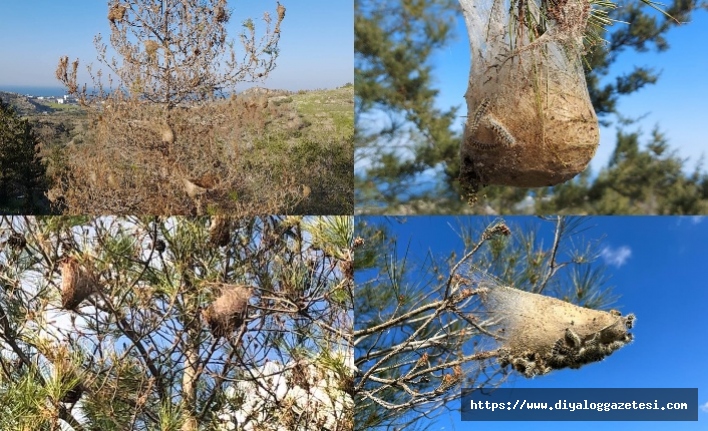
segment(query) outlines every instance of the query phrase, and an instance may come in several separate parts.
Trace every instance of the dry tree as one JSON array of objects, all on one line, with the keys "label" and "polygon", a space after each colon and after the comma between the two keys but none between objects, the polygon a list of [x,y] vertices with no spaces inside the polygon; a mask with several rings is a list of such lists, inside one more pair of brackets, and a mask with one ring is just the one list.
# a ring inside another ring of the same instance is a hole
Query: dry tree
[{"label": "dry tree", "polygon": [[[265,79],[276,66],[284,10],[279,7],[277,20],[264,12],[262,28],[250,19],[235,43],[226,36],[231,13],[225,0],[109,0],[108,19],[111,23],[110,44],[117,56],[110,58],[107,46],[99,35],[95,41],[99,59],[105,71],[88,69],[94,81],[95,93],[89,93],[86,86],[80,87],[77,81],[78,60],[71,63],[67,57],[60,58],[56,76],[89,112],[90,124],[81,147],[68,146],[66,169],[60,173],[50,194],[55,202],[64,201],[68,213],[101,213],[202,214],[212,202],[221,212],[248,211],[252,214],[279,212],[270,208],[278,205],[295,206],[301,195],[288,178],[280,182],[284,193],[269,192],[265,204],[260,203],[261,191],[274,187],[250,185],[238,158],[240,141],[246,127],[239,119],[237,105],[222,100],[241,82],[256,82]],[[211,184],[201,180],[207,176],[222,179]],[[206,190],[218,189],[206,196]],[[243,196],[253,197],[249,202]]]},{"label": "dry tree", "polygon": [[[146,1],[128,0],[118,3],[110,0],[108,18],[111,23],[110,43],[122,61],[107,57],[107,47],[99,36],[96,40],[99,59],[128,91],[131,98],[158,104],[169,109],[184,103],[209,100],[226,91],[232,90],[237,83],[266,76],[274,69],[279,51],[280,26],[285,16],[285,8],[279,4],[277,10],[278,19],[273,23],[269,14],[265,13],[263,19],[266,25],[265,33],[257,40],[253,20],[247,20],[246,30],[239,38],[244,53],[238,53],[234,44],[228,43],[226,25],[231,17],[225,0],[150,0]],[[60,81],[67,85],[76,78],[61,76]],[[104,83],[97,81],[95,87],[103,88]],[[105,94],[94,101],[106,100]],[[132,84],[140,81],[139,87]],[[250,58],[258,58],[255,63]]]}]

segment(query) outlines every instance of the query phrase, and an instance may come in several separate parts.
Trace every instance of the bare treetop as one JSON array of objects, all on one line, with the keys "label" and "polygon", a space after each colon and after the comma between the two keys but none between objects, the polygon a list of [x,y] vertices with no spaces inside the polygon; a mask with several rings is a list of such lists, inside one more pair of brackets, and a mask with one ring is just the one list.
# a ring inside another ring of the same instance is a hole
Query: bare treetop
[{"label": "bare treetop", "polygon": [[[227,39],[227,26],[232,16],[226,0],[111,0],[108,4],[108,18],[111,28],[110,43],[118,57],[108,57],[106,45],[100,33],[95,39],[100,61],[109,68],[118,81],[118,86],[134,98],[164,105],[169,108],[186,101],[209,100],[234,88],[237,82],[263,80],[276,66],[281,24],[285,15],[285,7],[277,3],[275,18],[265,11],[262,18],[266,27],[262,36],[256,37],[256,23],[248,17],[242,24],[243,29],[239,37],[241,48],[237,49],[235,41]],[[78,62],[72,63],[73,73],[67,73],[68,61],[65,57],[60,63],[56,76],[73,92],[77,91],[75,72]],[[102,72],[98,71],[93,77],[100,89]]]}]

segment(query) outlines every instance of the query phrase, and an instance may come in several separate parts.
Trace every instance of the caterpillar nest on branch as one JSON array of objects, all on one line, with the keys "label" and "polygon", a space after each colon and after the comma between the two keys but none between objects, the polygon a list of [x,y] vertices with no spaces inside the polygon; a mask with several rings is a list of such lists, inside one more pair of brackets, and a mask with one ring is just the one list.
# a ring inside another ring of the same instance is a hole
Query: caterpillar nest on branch
[{"label": "caterpillar nest on branch", "polygon": [[218,22],[222,23],[227,21],[228,20],[228,16],[226,10],[223,6],[217,6],[214,13],[215,19]]},{"label": "caterpillar nest on branch", "polygon": [[553,370],[568,368],[577,369],[588,363],[600,361],[633,340],[633,335],[627,331],[634,327],[635,317],[632,313],[625,316],[614,310],[609,312],[584,308],[552,297],[523,291],[509,287],[496,285],[484,290],[480,297],[487,310],[498,323],[498,332],[504,335],[499,362],[502,367],[510,366],[515,370],[526,377],[546,374]]},{"label": "caterpillar nest on branch", "polygon": [[281,21],[284,19],[285,15],[286,9],[283,5],[278,2],[277,3],[277,9],[276,9],[278,17],[278,20]]},{"label": "caterpillar nest on branch", "polygon": [[160,45],[156,41],[152,40],[146,40],[144,43],[146,53],[147,53],[148,57],[151,62],[155,62],[157,59],[157,52],[159,48]]},{"label": "caterpillar nest on branch", "polygon": [[209,307],[202,312],[204,318],[209,325],[214,338],[218,338],[222,337],[227,338],[244,324],[247,316],[248,302],[253,294],[253,290],[250,286],[219,283],[213,284],[219,288],[220,294]]},{"label": "caterpillar nest on branch", "polygon": [[77,261],[72,258],[70,258],[61,263],[62,282],[61,287],[62,308],[66,310],[75,310],[80,304],[85,299],[98,290],[99,286],[97,277],[89,270],[80,267]]},{"label": "caterpillar nest on branch", "polygon": [[125,6],[118,4],[110,7],[107,19],[113,24],[120,22],[124,19],[127,8]]},{"label": "caterpillar nest on branch", "polygon": [[540,0],[460,0],[470,39],[471,61],[466,98],[469,113],[460,149],[461,165],[460,180],[462,185],[473,192],[486,185],[504,185],[520,187],[536,187],[551,186],[565,182],[584,170],[594,155],[599,143],[599,124],[589,95],[582,63],[583,37],[589,14],[589,5],[586,0],[561,0],[548,2]]}]

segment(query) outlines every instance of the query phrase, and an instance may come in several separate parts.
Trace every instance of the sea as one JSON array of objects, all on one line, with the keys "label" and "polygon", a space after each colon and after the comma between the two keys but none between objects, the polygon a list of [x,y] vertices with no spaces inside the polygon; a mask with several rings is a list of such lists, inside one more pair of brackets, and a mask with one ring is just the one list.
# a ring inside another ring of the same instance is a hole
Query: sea
[{"label": "sea", "polygon": [[[4,85],[0,84],[0,92],[8,92],[38,97],[44,96],[45,97],[60,97],[67,94],[67,89],[63,87],[53,87],[31,86],[26,86]],[[231,93],[225,93],[227,96]]]},{"label": "sea", "polygon": [[41,96],[58,97],[66,94],[67,89],[63,87],[53,87],[31,86],[22,86],[4,85],[0,84],[0,91],[4,92],[8,92],[17,93],[22,95]]}]

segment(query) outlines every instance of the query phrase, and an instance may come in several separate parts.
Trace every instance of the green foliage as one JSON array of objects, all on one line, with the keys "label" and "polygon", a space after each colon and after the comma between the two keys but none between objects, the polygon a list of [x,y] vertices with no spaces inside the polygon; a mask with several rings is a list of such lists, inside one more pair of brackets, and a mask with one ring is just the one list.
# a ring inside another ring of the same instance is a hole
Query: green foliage
[{"label": "green foliage", "polygon": [[36,382],[36,380],[26,373],[19,375],[15,375],[16,380],[13,385],[6,385],[4,381],[0,381],[0,426],[3,429],[24,429],[49,430],[46,417],[43,417],[41,410],[41,403],[47,396],[47,390]]},{"label": "green foliage", "polygon": [[[453,161],[458,149],[457,137],[449,131],[457,113],[456,108],[441,110],[433,106],[439,91],[433,88],[433,69],[430,63],[432,55],[452,39],[458,4],[453,0],[422,1],[418,0],[366,0],[355,2],[355,77],[357,134],[355,138],[355,149],[374,159],[375,163],[364,178],[356,177],[357,202],[394,205],[418,174],[444,160]],[[365,117],[372,112],[387,115],[387,123],[381,131],[371,132]],[[401,157],[400,139],[402,135],[407,157]],[[383,184],[386,188],[385,192],[380,191]],[[452,164],[447,169],[456,169]]]},{"label": "green foliage", "polygon": [[546,201],[539,199],[536,205],[536,210],[541,213],[558,212],[572,214],[700,214],[708,212],[708,197],[703,186],[708,182],[708,174],[702,171],[700,163],[691,174],[684,174],[685,162],[669,146],[667,139],[657,128],[651,132],[651,138],[644,146],[639,143],[640,133],[618,131],[616,148],[607,167],[601,170],[593,183],[588,183],[587,173],[567,183],[557,186],[552,190],[540,190],[539,196],[549,195],[552,199]]},{"label": "green foliage", "polygon": [[45,176],[45,169],[39,154],[39,141],[34,131],[28,121],[19,117],[11,106],[0,100],[0,213],[49,213],[48,203],[44,195],[47,189],[47,180]]},{"label": "green foliage", "polygon": [[[608,44],[590,44],[585,58],[586,80],[593,105],[602,125],[609,126],[615,116],[620,119],[617,145],[624,161],[608,164],[596,178],[585,172],[572,181],[552,188],[528,190],[508,187],[490,186],[481,191],[477,205],[470,207],[462,200],[458,180],[460,135],[449,128],[456,114],[455,109],[441,110],[433,104],[438,92],[435,88],[431,57],[452,40],[458,2],[451,0],[424,1],[406,0],[365,0],[356,2],[355,36],[356,122],[357,131],[355,148],[359,157],[368,161],[358,167],[355,180],[357,205],[360,212],[373,213],[528,213],[536,211],[551,213],[565,212],[594,213],[648,213],[669,214],[702,213],[708,211],[708,197],[705,193],[707,175],[699,168],[687,175],[686,163],[668,148],[668,139],[661,137],[663,154],[655,154],[656,133],[646,145],[635,145],[636,155],[625,153],[626,137],[639,140],[639,135],[624,130],[630,121],[623,119],[617,109],[619,99],[657,82],[660,74],[649,68],[637,66],[608,82],[612,66],[624,51],[669,50],[666,34],[677,22],[688,23],[693,11],[705,5],[694,0],[676,0],[664,7],[666,14],[657,14],[643,1],[623,2],[620,7],[608,11],[608,18],[617,22],[606,30],[597,30],[596,37],[606,40]],[[429,184],[421,184],[421,175],[432,176]]]},{"label": "green foliage", "polygon": [[351,248],[353,240],[353,218],[349,216],[336,216],[338,217],[318,218],[303,222],[303,227],[311,233],[313,247],[324,251],[325,255],[329,256],[342,260],[347,259],[349,247]]}]

